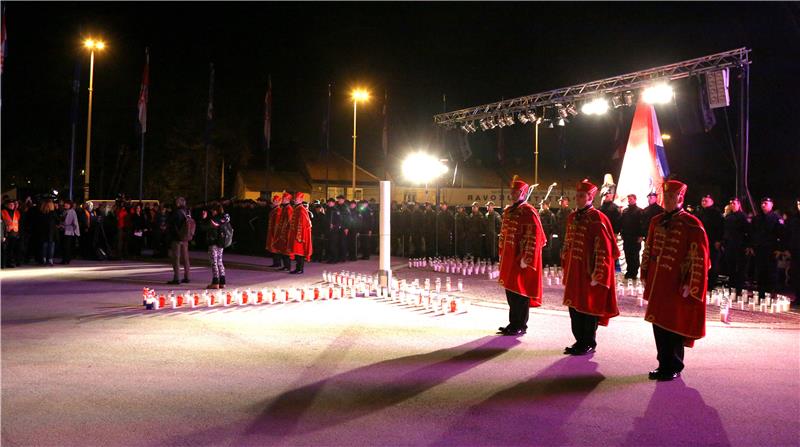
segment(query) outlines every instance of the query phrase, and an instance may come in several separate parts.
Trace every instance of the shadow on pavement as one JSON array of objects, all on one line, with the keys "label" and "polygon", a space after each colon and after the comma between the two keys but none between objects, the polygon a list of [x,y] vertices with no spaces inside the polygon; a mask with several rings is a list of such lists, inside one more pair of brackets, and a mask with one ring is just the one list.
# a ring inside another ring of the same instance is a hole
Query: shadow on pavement
[{"label": "shadow on pavement", "polygon": [[727,446],[731,445],[730,441],[717,411],[706,404],[698,391],[685,385],[681,378],[671,382],[658,382],[643,416],[634,419],[633,426],[622,445],[627,446],[661,446],[700,445]]},{"label": "shadow on pavement", "polygon": [[459,346],[440,350],[425,354],[403,357],[373,364],[333,376],[287,392],[265,402],[265,407],[252,423],[245,434],[275,438],[320,430],[356,419],[398,404],[500,355],[520,343],[516,338],[489,336]]},{"label": "shadow on pavement", "polygon": [[[567,436],[568,430],[579,430],[581,427],[568,427],[568,420],[583,400],[606,378],[597,371],[597,364],[587,357],[566,357],[557,361],[530,379],[494,394],[484,401],[470,408],[458,422],[450,427],[433,445],[443,446],[450,445],[570,445],[570,440]],[[486,433],[493,433],[487,438]]]}]

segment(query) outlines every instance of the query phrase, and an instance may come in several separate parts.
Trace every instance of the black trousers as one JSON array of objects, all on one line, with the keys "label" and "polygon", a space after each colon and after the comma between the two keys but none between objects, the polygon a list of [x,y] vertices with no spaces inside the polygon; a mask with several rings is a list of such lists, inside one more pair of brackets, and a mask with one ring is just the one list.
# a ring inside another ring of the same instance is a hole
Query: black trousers
[{"label": "black trousers", "polygon": [[346,237],[347,259],[354,262],[357,258],[357,242],[356,244],[358,234],[354,229],[350,229]]},{"label": "black trousers", "polygon": [[372,252],[372,237],[367,233],[360,233],[359,236],[359,247],[362,259],[369,259]]},{"label": "black trousers", "polygon": [[331,262],[339,262],[340,242],[340,234],[338,230],[331,230],[328,234],[327,246],[326,255],[326,261]]},{"label": "black trousers", "polygon": [[713,242],[709,242],[709,255],[711,266],[709,270],[708,275],[707,287],[710,292],[717,285],[719,272],[720,272],[720,266],[722,257],[722,253],[715,247]]},{"label": "black trousers", "polygon": [[291,259],[289,255],[282,254],[281,256],[280,254],[282,266],[285,269],[291,269]]},{"label": "black trousers", "polygon": [[529,317],[529,306],[530,302],[529,298],[511,291],[510,290],[506,290],[507,301],[509,305],[509,329],[513,330],[522,329],[527,329],[527,324]]},{"label": "black trousers", "polygon": [[304,271],[305,257],[296,255],[295,257],[296,265],[295,270],[298,271]]},{"label": "black trousers", "polygon": [[774,297],[775,286],[777,282],[777,261],[773,253],[772,248],[757,248],[755,251],[755,277],[757,284],[758,293],[760,298],[764,298],[766,293],[771,293]]},{"label": "black trousers", "polygon": [[684,369],[684,365],[683,361],[684,357],[684,337],[680,335],[662,328],[653,324],[653,329],[657,350],[658,369],[669,373],[676,372],[680,372]]},{"label": "black trousers", "polygon": [[576,340],[576,344],[582,347],[596,347],[596,334],[599,318],[596,316],[586,314],[578,311],[571,307],[569,307],[569,312],[571,320],[571,326],[572,332]]},{"label": "black trousers", "polygon": [[625,256],[625,260],[627,264],[627,269],[625,277],[630,279],[634,279],[638,276],[640,265],[640,260],[641,242],[637,242],[635,239],[632,241],[627,241],[623,242],[623,249]]},{"label": "black trousers", "polygon": [[63,246],[62,251],[62,262],[67,263],[71,262],[73,258],[73,249],[74,251],[76,236],[66,236],[66,235],[62,237],[62,242]]},{"label": "black trousers", "polygon": [[735,288],[738,295],[743,288],[747,261],[743,247],[736,245],[729,245],[725,247],[723,261],[724,267],[724,271],[729,277],[728,286]]}]

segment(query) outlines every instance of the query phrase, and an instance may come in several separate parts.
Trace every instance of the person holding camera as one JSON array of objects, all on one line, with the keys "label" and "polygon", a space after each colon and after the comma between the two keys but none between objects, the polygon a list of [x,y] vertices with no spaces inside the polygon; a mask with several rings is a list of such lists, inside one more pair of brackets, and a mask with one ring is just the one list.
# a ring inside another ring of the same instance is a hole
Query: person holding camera
[{"label": "person holding camera", "polygon": [[226,287],[225,268],[223,262],[223,254],[224,248],[231,245],[232,234],[230,222],[230,216],[226,214],[222,205],[218,203],[215,203],[210,206],[210,212],[203,209],[201,227],[204,231],[212,273],[212,282],[205,288],[210,289],[218,289]]}]

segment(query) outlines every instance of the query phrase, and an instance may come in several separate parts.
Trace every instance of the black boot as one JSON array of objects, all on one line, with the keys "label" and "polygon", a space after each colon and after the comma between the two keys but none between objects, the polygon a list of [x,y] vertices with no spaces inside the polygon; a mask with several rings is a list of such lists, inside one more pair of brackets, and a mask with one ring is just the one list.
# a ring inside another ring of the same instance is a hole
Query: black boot
[{"label": "black boot", "polygon": [[225,275],[221,275],[219,281],[219,286],[222,290],[223,289],[226,287],[226,280]]},{"label": "black boot", "polygon": [[277,268],[282,267],[281,260],[282,257],[280,255],[274,254],[273,253],[272,258],[273,262],[272,263],[271,268]]},{"label": "black boot", "polygon": [[301,256],[296,257],[296,269],[290,272],[292,274],[302,274],[303,272],[305,259]]}]

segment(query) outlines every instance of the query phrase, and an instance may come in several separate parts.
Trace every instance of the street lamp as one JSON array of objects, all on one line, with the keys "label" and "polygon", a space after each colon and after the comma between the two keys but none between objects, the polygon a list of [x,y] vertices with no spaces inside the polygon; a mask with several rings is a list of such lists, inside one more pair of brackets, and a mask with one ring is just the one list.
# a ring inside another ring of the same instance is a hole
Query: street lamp
[{"label": "street lamp", "polygon": [[352,177],[352,199],[355,200],[356,182],[356,144],[357,134],[356,130],[357,102],[366,102],[369,98],[369,92],[363,89],[356,89],[352,92],[353,106],[354,104],[353,127],[353,144]]},{"label": "street lamp", "polygon": [[84,47],[90,51],[90,74],[89,89],[88,112],[87,128],[86,151],[86,157],[84,175],[84,200],[89,201],[90,185],[90,154],[92,111],[93,85],[93,78],[94,58],[95,50],[100,51],[105,50],[105,43],[101,41],[92,39],[86,39],[84,42]]}]

